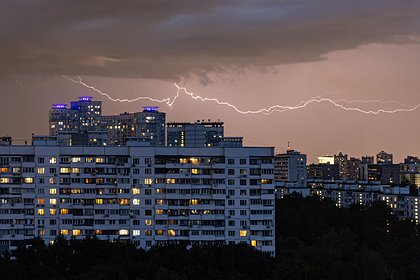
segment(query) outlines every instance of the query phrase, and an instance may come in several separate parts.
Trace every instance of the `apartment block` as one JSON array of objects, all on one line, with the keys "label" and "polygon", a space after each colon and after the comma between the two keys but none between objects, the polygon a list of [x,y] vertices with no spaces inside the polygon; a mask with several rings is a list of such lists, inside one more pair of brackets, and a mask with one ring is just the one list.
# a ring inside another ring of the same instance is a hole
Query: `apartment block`
[{"label": "apartment block", "polygon": [[37,237],[42,238],[47,244],[60,235],[66,238],[81,238],[93,236],[103,240],[130,240],[140,248],[148,249],[155,245],[183,243],[188,246],[246,243],[273,256],[275,251],[274,182],[273,148],[257,147],[224,147],[190,148],[148,146],[143,142],[129,140],[125,146],[60,146],[51,138],[35,138],[32,145],[24,146],[0,145],[0,250],[15,249],[20,241]]}]

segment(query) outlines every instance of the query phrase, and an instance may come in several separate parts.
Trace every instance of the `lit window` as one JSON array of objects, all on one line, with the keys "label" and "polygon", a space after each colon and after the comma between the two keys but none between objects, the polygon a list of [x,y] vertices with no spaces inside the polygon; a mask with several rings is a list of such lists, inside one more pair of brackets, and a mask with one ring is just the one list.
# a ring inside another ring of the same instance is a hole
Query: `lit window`
[{"label": "lit window", "polygon": [[163,230],[156,230],[156,235],[163,235]]},{"label": "lit window", "polygon": [[45,230],[44,229],[40,229],[39,231],[38,229],[38,235],[42,236],[45,235]]},{"label": "lit window", "polygon": [[64,209],[60,209],[60,214],[66,215],[64,214],[69,214],[69,209],[63,208]]},{"label": "lit window", "polygon": [[188,159],[186,158],[181,158],[180,161],[180,163],[184,163],[182,164],[188,163]]},{"label": "lit window", "polygon": [[139,195],[140,193],[140,189],[138,188],[133,188],[132,191],[133,195]]},{"label": "lit window", "polygon": [[25,178],[24,179],[24,183],[28,184],[32,184],[34,181],[34,179],[29,177]]},{"label": "lit window", "polygon": [[55,157],[51,157],[49,161],[50,164],[56,164],[57,162],[57,158]]},{"label": "lit window", "polygon": [[38,174],[44,174],[45,173],[45,169],[43,168],[38,168],[37,171]]},{"label": "lit window", "polygon": [[9,169],[7,168],[0,168],[0,173],[5,173],[9,172]]},{"label": "lit window", "polygon": [[80,168],[72,168],[71,172],[75,174],[79,174],[80,172]]},{"label": "lit window", "polygon": [[72,163],[76,163],[81,162],[81,158],[79,157],[73,157],[71,160]]},{"label": "lit window", "polygon": [[164,200],[160,199],[158,200],[156,200],[156,204],[160,205],[164,205]]},{"label": "lit window", "polygon": [[49,178],[49,184],[55,184],[56,183],[56,179],[54,178]]},{"label": "lit window", "polygon": [[168,230],[168,236],[176,236],[176,234],[175,230]]},{"label": "lit window", "polygon": [[159,209],[156,210],[156,215],[163,215],[163,210]]},{"label": "lit window", "polygon": [[120,205],[129,205],[130,201],[129,203],[129,199],[120,199]]},{"label": "lit window", "polygon": [[151,226],[152,224],[152,220],[145,220],[145,225],[147,226]]},{"label": "lit window", "polygon": [[197,158],[190,158],[190,162],[194,165],[200,164],[199,163],[199,159]]},{"label": "lit window", "polygon": [[103,199],[96,199],[96,204],[102,205],[103,203]]},{"label": "lit window", "polygon": [[65,168],[64,167],[60,168],[60,173],[65,174],[70,173],[70,169],[69,168]]},{"label": "lit window", "polygon": [[140,205],[140,199],[133,199],[133,205]]},{"label": "lit window", "polygon": [[90,157],[88,157],[84,160],[88,163],[90,163],[94,162],[94,158]]},{"label": "lit window", "polygon": [[80,229],[73,229],[72,231],[72,235],[75,236],[77,236],[81,234],[81,233]]},{"label": "lit window", "polygon": [[199,204],[199,200],[197,199],[191,199],[190,204],[193,205],[198,205]]},{"label": "lit window", "polygon": [[149,185],[153,184],[152,183],[152,179],[151,178],[148,178],[144,179],[144,184]]},{"label": "lit window", "polygon": [[66,229],[61,229],[60,232],[61,235],[68,235],[68,230]]},{"label": "lit window", "polygon": [[55,188],[51,188],[49,191],[49,193],[53,195],[57,194],[57,189]]},{"label": "lit window", "polygon": [[44,215],[45,212],[44,209],[37,209],[37,214],[41,216]]},{"label": "lit window", "polygon": [[177,180],[173,179],[168,178],[167,180],[166,178],[166,184],[174,184],[177,182],[175,181]]},{"label": "lit window", "polygon": [[38,201],[37,205],[38,204],[45,204],[45,200],[43,198],[39,198]]},{"label": "lit window", "polygon": [[55,199],[50,199],[50,205],[56,205],[57,204],[57,200]]},{"label": "lit window", "polygon": [[10,182],[10,178],[0,178],[0,183],[5,184],[6,184]]},{"label": "lit window", "polygon": [[51,215],[56,215],[57,211],[56,209],[49,209],[50,216]]},{"label": "lit window", "polygon": [[251,240],[251,245],[252,247],[256,247],[257,245],[257,241],[255,240]]},{"label": "lit window", "polygon": [[246,230],[240,230],[240,237],[247,237],[248,231]]},{"label": "lit window", "polygon": [[133,236],[140,236],[140,230],[133,230]]},{"label": "lit window", "polygon": [[119,229],[119,235],[129,235],[129,230],[125,229],[121,229],[120,231]]},{"label": "lit window", "polygon": [[104,163],[105,162],[104,158],[98,157],[100,158],[96,158],[96,163]]},{"label": "lit window", "polygon": [[197,175],[195,174],[199,174],[199,170],[197,169],[193,169],[192,168],[191,173]]}]

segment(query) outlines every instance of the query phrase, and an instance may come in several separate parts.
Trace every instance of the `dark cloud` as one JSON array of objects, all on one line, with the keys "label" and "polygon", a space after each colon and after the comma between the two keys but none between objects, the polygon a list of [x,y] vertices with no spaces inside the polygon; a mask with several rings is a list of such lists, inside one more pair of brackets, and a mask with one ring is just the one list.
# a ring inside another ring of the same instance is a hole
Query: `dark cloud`
[{"label": "dark cloud", "polygon": [[408,37],[420,33],[420,1],[398,0],[362,0],[346,1],[342,0],[250,1],[199,1],[195,0],[181,1],[168,0],[162,1],[151,0],[147,1],[59,0],[10,0],[0,2],[0,48],[1,74],[94,75],[116,77],[132,77],[166,79],[177,79],[184,76],[197,75],[206,80],[208,71],[235,71],[245,67],[263,68],[286,63],[301,62],[321,59],[322,55],[332,51],[351,48],[371,42],[393,42],[404,43]]}]

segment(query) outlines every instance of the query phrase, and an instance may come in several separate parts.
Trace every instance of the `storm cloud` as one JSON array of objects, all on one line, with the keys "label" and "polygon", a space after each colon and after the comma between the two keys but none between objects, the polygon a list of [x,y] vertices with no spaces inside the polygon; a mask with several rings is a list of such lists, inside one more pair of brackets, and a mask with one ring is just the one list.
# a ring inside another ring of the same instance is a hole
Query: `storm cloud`
[{"label": "storm cloud", "polygon": [[245,68],[263,69],[280,64],[321,60],[324,55],[333,51],[353,48],[367,43],[403,43],[415,41],[420,31],[420,1],[400,0],[357,0],[349,1],[337,0],[255,1],[199,1],[195,0],[181,1],[168,0],[164,1],[128,1],[78,0],[69,1],[53,0],[10,0],[1,2],[0,15],[0,75],[32,74],[61,75],[89,75],[109,77],[146,78],[173,80],[190,75],[195,75],[206,81],[208,72],[227,71],[240,71]]}]

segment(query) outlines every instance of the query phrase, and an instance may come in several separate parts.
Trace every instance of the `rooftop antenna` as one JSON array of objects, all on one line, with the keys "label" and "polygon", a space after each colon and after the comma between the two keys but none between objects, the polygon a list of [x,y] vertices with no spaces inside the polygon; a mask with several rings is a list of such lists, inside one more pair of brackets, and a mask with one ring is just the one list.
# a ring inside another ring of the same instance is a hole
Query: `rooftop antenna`
[{"label": "rooftop antenna", "polygon": [[287,151],[288,151],[292,150],[290,148],[290,142],[288,141]]}]

